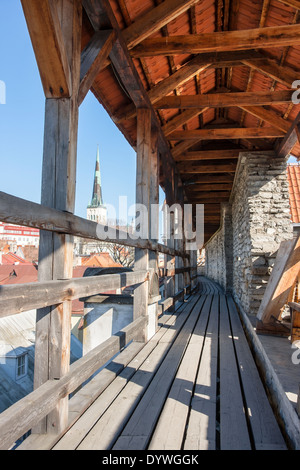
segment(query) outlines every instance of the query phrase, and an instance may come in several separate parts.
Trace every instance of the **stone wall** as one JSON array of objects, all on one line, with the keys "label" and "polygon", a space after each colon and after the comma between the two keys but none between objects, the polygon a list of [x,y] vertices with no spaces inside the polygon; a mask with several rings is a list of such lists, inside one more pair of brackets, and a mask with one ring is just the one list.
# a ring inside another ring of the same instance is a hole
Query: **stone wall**
[{"label": "stone wall", "polygon": [[211,240],[206,247],[207,257],[207,276],[217,281],[227,290],[232,290],[234,296],[242,308],[248,313],[256,314],[263,296],[276,256],[281,241],[292,238],[293,234],[290,218],[288,185],[286,173],[286,161],[275,157],[273,153],[252,153],[240,153],[235,180],[230,200],[231,212],[228,206],[222,209],[222,222],[221,229]]},{"label": "stone wall", "polygon": [[230,262],[232,250],[231,214],[231,208],[229,204],[222,204],[221,211],[221,222],[220,229],[214,236],[206,247],[206,276],[218,283],[226,290],[231,290],[232,284],[232,263]]}]

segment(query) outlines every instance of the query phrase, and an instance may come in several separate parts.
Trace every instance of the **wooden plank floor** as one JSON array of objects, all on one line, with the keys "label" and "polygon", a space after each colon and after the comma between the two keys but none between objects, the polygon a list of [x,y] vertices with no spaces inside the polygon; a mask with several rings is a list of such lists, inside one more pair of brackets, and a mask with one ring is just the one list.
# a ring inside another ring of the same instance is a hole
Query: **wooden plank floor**
[{"label": "wooden plank floor", "polygon": [[[58,450],[166,450],[287,449],[270,406],[245,337],[234,302],[231,297],[223,294],[221,289],[210,281],[201,278],[200,290],[180,305],[174,313],[164,315],[159,321],[160,327],[155,336],[143,347],[133,344],[114,360],[113,367],[122,362],[122,354],[132,355],[123,365],[119,374],[114,377],[81,417],[77,418],[68,431],[52,448]],[[109,373],[104,370],[93,379],[100,384],[101,375]]]}]

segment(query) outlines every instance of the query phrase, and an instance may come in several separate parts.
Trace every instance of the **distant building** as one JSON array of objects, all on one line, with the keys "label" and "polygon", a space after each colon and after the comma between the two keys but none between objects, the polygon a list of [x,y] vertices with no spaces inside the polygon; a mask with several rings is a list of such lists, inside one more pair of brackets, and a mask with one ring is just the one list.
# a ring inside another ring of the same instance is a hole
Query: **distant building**
[{"label": "distant building", "polygon": [[99,145],[97,151],[96,162],[93,187],[92,198],[87,208],[87,219],[102,224],[107,224],[107,209],[103,202],[101,180],[100,164],[99,151]]},{"label": "distant building", "polygon": [[27,246],[31,246],[38,247],[39,243],[39,230],[34,228],[20,226],[18,225],[7,224],[0,221],[0,240],[5,241],[9,244],[15,244],[16,246],[20,246],[24,247]]}]

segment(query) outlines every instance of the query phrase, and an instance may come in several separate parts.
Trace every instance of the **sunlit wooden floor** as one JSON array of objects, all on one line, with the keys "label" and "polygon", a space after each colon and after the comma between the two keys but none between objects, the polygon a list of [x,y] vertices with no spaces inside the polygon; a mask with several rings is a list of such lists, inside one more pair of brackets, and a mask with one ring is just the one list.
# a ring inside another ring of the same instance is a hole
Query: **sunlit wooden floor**
[{"label": "sunlit wooden floor", "polygon": [[[47,447],[56,450],[144,450],[265,449],[287,449],[269,403],[248,345],[232,296],[224,295],[219,287],[202,277],[198,293],[189,296],[174,312],[163,315],[159,320],[159,330],[147,344],[132,343],[107,367],[96,376],[70,400],[70,429],[54,444],[46,444],[33,436],[29,440],[31,448]],[[90,393],[96,397],[80,418],[77,411]]]}]

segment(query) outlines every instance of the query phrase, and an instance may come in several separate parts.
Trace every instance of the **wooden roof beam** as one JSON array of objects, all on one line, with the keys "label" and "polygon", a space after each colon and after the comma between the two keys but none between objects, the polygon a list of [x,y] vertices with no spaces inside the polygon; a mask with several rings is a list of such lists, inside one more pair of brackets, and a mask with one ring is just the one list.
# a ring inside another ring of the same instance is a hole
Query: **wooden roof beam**
[{"label": "wooden roof beam", "polygon": [[201,109],[192,109],[184,111],[173,118],[164,125],[162,127],[163,132],[165,136],[168,136],[171,132],[175,130],[179,127],[182,126],[192,119],[200,115],[205,112],[208,108],[203,108]]},{"label": "wooden roof beam", "polygon": [[183,177],[183,185],[186,187],[194,186],[200,185],[204,183],[233,183],[234,179],[234,175],[227,173],[228,174],[224,173],[217,174],[213,173],[211,174],[207,174],[202,176],[198,174],[194,177],[191,179],[184,179],[184,174]]},{"label": "wooden roof beam", "polygon": [[188,188],[188,193],[191,194],[195,194],[210,191],[231,191],[232,187],[232,184],[228,183],[214,183],[213,185],[210,183],[204,183],[202,184],[194,185],[190,185]]},{"label": "wooden roof beam", "polygon": [[205,129],[201,129],[185,131],[175,131],[171,133],[168,137],[169,140],[177,141],[188,140],[197,140],[195,141],[204,140],[229,139],[240,139],[269,138],[284,137],[285,133],[282,131],[275,128],[269,127],[262,127],[258,128],[255,127],[251,128],[227,128]]},{"label": "wooden roof beam", "polygon": [[275,151],[278,157],[286,158],[290,155],[296,143],[299,142],[300,144],[300,113],[298,113],[298,114],[294,121],[290,127],[289,131],[286,134],[282,141],[278,143],[275,147]]},{"label": "wooden roof beam", "polygon": [[191,151],[185,152],[175,158],[177,162],[195,161],[206,160],[218,160],[227,159],[238,158],[241,151],[242,153],[246,149],[237,148],[235,149],[224,149],[211,150]]},{"label": "wooden roof beam", "polygon": [[80,83],[78,99],[78,105],[81,104],[101,69],[106,65],[108,57],[110,53],[116,38],[115,32],[112,29],[107,31],[100,31],[96,32],[91,40],[82,52],[81,57]]},{"label": "wooden roof beam", "polygon": [[132,49],[131,53],[132,57],[145,57],[161,55],[192,54],[197,54],[207,52],[233,51],[275,47],[280,47],[300,44],[300,24],[288,25],[260,28],[245,30],[215,32],[213,33],[204,33],[200,35],[190,35],[174,36],[166,38],[162,37],[147,39],[141,44]]},{"label": "wooden roof beam", "polygon": [[300,8],[300,1],[298,0],[278,0],[279,2],[291,7],[292,7],[299,10]]},{"label": "wooden roof beam", "polygon": [[217,93],[210,93],[199,95],[194,95],[166,96],[153,105],[157,109],[182,109],[208,107],[212,107],[217,108],[222,107],[243,106],[268,105],[275,104],[290,103],[292,99],[292,90],[282,90],[278,91],[247,92]]},{"label": "wooden roof beam", "polygon": [[236,169],[236,164],[228,163],[230,164],[214,165],[185,165],[180,167],[180,173],[185,174],[191,174],[214,173],[234,173]]},{"label": "wooden roof beam", "polygon": [[286,132],[288,131],[290,127],[290,123],[284,119],[275,112],[271,110],[268,110],[263,107],[259,106],[239,106],[240,108],[258,118],[266,122],[267,122],[278,129],[283,130],[281,131]]},{"label": "wooden roof beam", "polygon": [[260,72],[278,82],[288,87],[292,87],[292,83],[299,77],[299,72],[295,70],[288,66],[284,66],[278,65],[276,61],[265,56],[264,60],[252,58],[242,60],[243,64],[248,66],[255,70]]},{"label": "wooden roof beam", "polygon": [[[200,73],[210,68],[219,66],[220,62],[224,65],[232,66],[233,64],[242,65],[244,60],[252,60],[263,61],[265,57],[255,51],[237,51],[235,52],[231,52],[200,54],[195,57],[186,63],[170,76],[162,80],[150,90],[148,92],[148,96],[152,104],[156,103],[159,100]],[[129,105],[121,111],[120,115],[115,118],[116,123],[128,119],[130,119],[136,116],[136,110],[133,105]]]},{"label": "wooden roof beam", "polygon": [[165,1],[149,11],[136,20],[136,21],[122,31],[123,37],[129,50],[173,20],[190,8],[193,5],[200,0],[165,0]]},{"label": "wooden roof beam", "polygon": [[23,10],[39,70],[41,80],[46,98],[55,98],[70,97],[72,94],[72,82],[69,62],[65,46],[56,3],[48,0],[21,0]]}]

